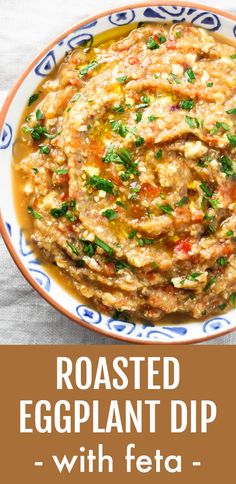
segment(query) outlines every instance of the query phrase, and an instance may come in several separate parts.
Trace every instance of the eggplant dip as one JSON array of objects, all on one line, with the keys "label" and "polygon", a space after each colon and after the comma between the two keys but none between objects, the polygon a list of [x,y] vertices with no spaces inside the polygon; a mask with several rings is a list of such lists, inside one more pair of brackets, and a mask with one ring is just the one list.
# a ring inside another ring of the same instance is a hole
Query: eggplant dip
[{"label": "eggplant dip", "polygon": [[22,181],[25,216],[31,218],[31,239],[38,247],[45,260],[57,266],[74,287],[78,295],[83,295],[102,311],[115,316],[155,322],[167,314],[180,313],[199,318],[234,307],[236,300],[236,53],[235,47],[194,26],[187,24],[162,25],[158,24],[146,24],[117,39],[106,41],[95,47],[81,46],[68,53],[59,67],[29,99],[26,117],[20,128],[21,155],[15,150],[14,169]]}]

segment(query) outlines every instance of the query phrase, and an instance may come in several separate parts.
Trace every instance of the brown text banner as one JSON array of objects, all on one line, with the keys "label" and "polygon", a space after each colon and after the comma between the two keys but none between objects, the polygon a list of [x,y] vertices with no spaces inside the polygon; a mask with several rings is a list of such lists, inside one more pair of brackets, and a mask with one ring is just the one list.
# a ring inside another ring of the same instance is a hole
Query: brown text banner
[{"label": "brown text banner", "polygon": [[226,482],[230,484],[235,482],[235,469],[236,393],[235,388],[236,348],[219,346],[160,347],[112,346],[2,346],[0,350],[1,393],[0,413],[1,427],[0,482],[6,483],[23,482],[32,484],[45,483],[95,483],[99,482],[150,483],[205,484]]}]

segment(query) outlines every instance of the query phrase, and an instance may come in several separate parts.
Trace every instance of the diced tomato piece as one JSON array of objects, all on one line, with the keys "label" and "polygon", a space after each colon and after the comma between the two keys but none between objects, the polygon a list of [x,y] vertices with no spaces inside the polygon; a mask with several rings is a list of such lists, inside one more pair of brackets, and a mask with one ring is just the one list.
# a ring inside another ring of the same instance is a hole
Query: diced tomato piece
[{"label": "diced tomato piece", "polygon": [[226,255],[230,255],[234,253],[234,251],[235,253],[234,248],[232,244],[226,244],[228,245],[224,245],[223,250],[223,254]]},{"label": "diced tomato piece", "polygon": [[63,203],[67,198],[67,197],[66,193],[62,193],[60,198]]},{"label": "diced tomato piece", "polygon": [[189,254],[191,250],[191,243],[187,240],[181,240],[176,243],[174,251],[176,253],[183,252],[185,254]]},{"label": "diced tomato piece", "polygon": [[129,64],[131,65],[135,65],[139,63],[139,59],[136,55],[135,57],[130,57],[129,60]]},{"label": "diced tomato piece", "polygon": [[115,267],[113,263],[111,262],[110,262],[106,264],[106,275],[109,277],[115,275]]},{"label": "diced tomato piece", "polygon": [[63,174],[65,175],[59,175],[59,181],[61,184],[65,184],[68,183],[69,179],[69,178],[68,174]]},{"label": "diced tomato piece", "polygon": [[160,188],[153,184],[149,183],[143,183],[140,190],[140,195],[144,195],[148,197],[146,198],[155,198],[159,195],[160,191]]}]

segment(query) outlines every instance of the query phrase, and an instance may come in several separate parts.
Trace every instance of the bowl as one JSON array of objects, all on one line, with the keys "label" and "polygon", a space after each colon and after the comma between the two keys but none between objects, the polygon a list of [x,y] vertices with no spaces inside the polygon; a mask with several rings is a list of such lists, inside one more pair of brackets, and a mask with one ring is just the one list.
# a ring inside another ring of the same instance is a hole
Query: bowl
[{"label": "bowl", "polygon": [[161,343],[175,344],[192,343],[203,341],[226,334],[236,329],[235,311],[232,310],[223,315],[202,321],[193,320],[186,323],[183,317],[178,324],[172,322],[155,324],[143,324],[132,321],[124,321],[116,320],[98,312],[64,290],[50,275],[40,263],[25,237],[16,215],[12,182],[12,150],[15,136],[21,116],[25,106],[25,101],[36,89],[40,81],[46,77],[62,59],[67,51],[74,48],[84,41],[93,42],[94,36],[115,27],[128,25],[134,22],[188,22],[206,29],[210,32],[216,32],[230,39],[236,39],[236,16],[212,8],[186,2],[168,1],[162,2],[156,1],[139,3],[112,9],[81,21],[60,35],[40,52],[22,74],[10,92],[1,111],[0,122],[1,135],[0,140],[0,161],[1,165],[0,188],[0,229],[6,245],[12,257],[25,278],[42,297],[63,314],[81,325],[108,336],[129,342],[150,344]]}]

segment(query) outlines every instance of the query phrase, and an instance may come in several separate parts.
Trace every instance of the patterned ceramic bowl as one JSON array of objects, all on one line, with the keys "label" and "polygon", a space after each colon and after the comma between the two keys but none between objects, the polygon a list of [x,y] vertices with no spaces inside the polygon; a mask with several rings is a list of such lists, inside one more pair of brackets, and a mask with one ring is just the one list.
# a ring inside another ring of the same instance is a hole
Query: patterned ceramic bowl
[{"label": "patterned ceramic bowl", "polygon": [[11,178],[12,147],[19,120],[25,106],[25,101],[34,91],[42,78],[46,77],[61,60],[67,51],[74,48],[86,40],[92,42],[95,35],[117,26],[121,26],[137,22],[190,22],[197,26],[203,27],[211,32],[218,32],[231,40],[236,38],[236,16],[199,5],[175,1],[153,2],[147,2],[114,9],[85,20],[74,26],[59,36],[36,57],[21,76],[7,98],[2,110],[0,120],[1,135],[0,140],[0,159],[1,165],[0,188],[0,205],[1,209],[0,222],[1,232],[9,251],[22,273],[34,288],[50,303],[57,309],[75,321],[102,334],[130,342],[145,343],[190,343],[205,340],[225,334],[236,329],[236,318],[233,310],[222,316],[212,318],[204,322],[191,321],[187,323],[156,325],[114,320],[84,305],[65,291],[58,283],[49,276],[39,262],[24,236],[16,216]]}]

